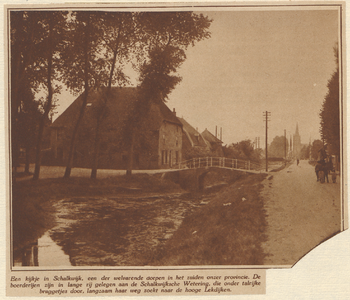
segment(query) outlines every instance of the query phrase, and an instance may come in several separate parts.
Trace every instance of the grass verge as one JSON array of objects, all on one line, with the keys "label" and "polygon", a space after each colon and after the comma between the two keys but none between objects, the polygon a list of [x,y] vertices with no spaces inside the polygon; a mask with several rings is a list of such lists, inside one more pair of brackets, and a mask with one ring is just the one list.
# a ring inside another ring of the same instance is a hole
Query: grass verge
[{"label": "grass verge", "polygon": [[207,205],[184,219],[182,224],[169,241],[161,248],[149,253],[148,257],[145,257],[145,262],[151,261],[150,265],[259,265],[263,264],[264,256],[260,243],[266,240],[265,231],[266,225],[265,216],[265,212],[260,192],[263,186],[260,182],[268,175],[262,174],[255,174],[253,175],[246,175],[224,190],[216,195]]}]

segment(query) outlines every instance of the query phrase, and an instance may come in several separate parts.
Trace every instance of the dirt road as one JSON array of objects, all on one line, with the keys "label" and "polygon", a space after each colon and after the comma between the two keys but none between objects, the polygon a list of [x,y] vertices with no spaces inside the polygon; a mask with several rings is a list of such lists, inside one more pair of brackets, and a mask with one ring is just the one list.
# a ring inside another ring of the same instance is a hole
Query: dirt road
[{"label": "dirt road", "polygon": [[271,172],[264,182],[264,188],[262,194],[265,200],[265,206],[267,217],[268,226],[267,231],[267,242],[263,244],[264,251],[267,255],[263,264],[277,266],[290,266],[294,264],[307,253],[323,241],[340,231],[341,225],[340,196],[340,188],[339,177],[337,177],[337,183],[331,183],[331,176],[329,176],[330,182],[322,184],[316,181],[316,176],[313,167],[306,161],[301,161],[298,167],[295,163],[281,171],[277,172]]}]

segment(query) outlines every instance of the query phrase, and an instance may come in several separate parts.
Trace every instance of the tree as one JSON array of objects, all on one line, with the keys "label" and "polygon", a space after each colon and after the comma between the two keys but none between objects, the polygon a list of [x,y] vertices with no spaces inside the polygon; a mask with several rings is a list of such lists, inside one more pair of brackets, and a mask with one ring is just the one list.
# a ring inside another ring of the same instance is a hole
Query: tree
[{"label": "tree", "polygon": [[18,142],[18,136],[20,136],[22,128],[19,123],[19,115],[21,112],[25,101],[31,99],[31,97],[23,97],[23,93],[27,94],[30,93],[29,89],[34,89],[38,87],[38,82],[32,72],[39,66],[41,60],[40,55],[40,51],[43,41],[43,28],[38,22],[39,12],[33,11],[29,12],[25,11],[11,11],[10,18],[11,69],[11,130],[12,152],[12,162],[14,167],[18,166],[18,161],[20,146]]},{"label": "tree", "polygon": [[303,145],[300,152],[300,159],[309,159],[311,147],[311,145]]},{"label": "tree", "polygon": [[[41,160],[41,147],[44,128],[49,115],[52,110],[54,101],[53,96],[59,90],[53,86],[52,82],[55,77],[54,65],[59,45],[61,41],[62,30],[65,25],[65,13],[57,11],[16,11],[11,13],[11,90],[11,115],[12,135],[13,157],[15,162],[19,147],[16,136],[22,135],[21,131],[27,132],[26,128],[20,128],[17,123],[23,108],[26,108],[26,115],[21,115],[21,124],[27,124],[23,117],[28,121],[32,118],[40,118],[39,128],[36,139],[36,160],[35,171],[33,179],[38,179],[39,175]],[[37,106],[34,110],[33,95],[29,96],[33,91],[38,92],[39,90],[46,91],[47,96],[45,101],[40,102],[41,115],[37,114]],[[34,116],[29,116],[32,112]],[[33,135],[30,136],[34,139]]]},{"label": "tree", "polygon": [[328,92],[325,97],[321,110],[320,115],[320,131],[322,139],[329,145],[328,150],[332,153],[336,155],[340,155],[340,111],[339,109],[340,105],[339,96],[340,98],[339,87],[339,70],[338,51],[338,47],[335,47],[334,50],[336,61],[336,69],[327,84]]},{"label": "tree", "polygon": [[42,154],[41,152],[44,129],[45,125],[54,106],[54,94],[59,93],[60,87],[53,87],[53,80],[58,76],[57,63],[57,59],[59,56],[60,48],[63,40],[66,23],[65,16],[67,14],[59,11],[44,11],[39,13],[38,18],[38,22],[42,27],[45,30],[42,44],[43,46],[40,52],[42,55],[40,64],[38,64],[37,71],[32,71],[38,83],[44,85],[47,91],[47,98],[42,105],[43,109],[43,113],[40,119],[36,148],[35,170],[34,173],[33,180],[37,180],[39,176],[41,164],[41,158]]},{"label": "tree", "polygon": [[146,114],[152,103],[156,104],[161,101],[165,102],[169,94],[182,79],[175,75],[179,67],[186,59],[185,51],[190,45],[194,46],[196,42],[210,37],[210,33],[208,29],[212,21],[200,14],[195,14],[192,12],[174,12],[164,13],[144,12],[137,15],[137,30],[142,38],[139,49],[147,51],[148,55],[148,59],[139,65],[140,76],[139,95],[135,108],[127,120],[125,133],[127,131],[129,149],[128,158],[127,175],[131,175],[132,171],[135,141],[138,129],[143,127],[139,125],[144,121],[143,116]]},{"label": "tree", "polygon": [[103,29],[103,36],[102,40],[105,50],[106,69],[109,69],[109,76],[106,89],[103,92],[103,100],[101,105],[95,110],[96,118],[95,141],[93,163],[91,173],[91,178],[95,179],[97,175],[98,161],[100,145],[100,131],[106,112],[107,102],[110,97],[112,84],[116,83],[120,86],[123,86],[129,82],[128,78],[124,72],[124,63],[127,62],[130,54],[134,50],[135,36],[135,26],[133,13],[125,12],[115,13],[107,12],[103,12],[98,15],[101,28]]},{"label": "tree", "polygon": [[289,144],[287,139],[283,136],[276,136],[271,143],[269,147],[269,154],[273,157],[285,158],[285,149],[288,149]]},{"label": "tree", "polygon": [[318,160],[319,152],[319,150],[323,147],[323,143],[322,141],[317,139],[318,140],[314,140],[311,147],[311,158],[316,161]]},{"label": "tree", "polygon": [[246,160],[250,160],[258,162],[260,161],[260,159],[262,151],[261,149],[254,149],[254,145],[251,140],[247,139],[248,140],[243,140],[237,143],[234,143],[228,146],[223,147],[224,156],[230,158]]},{"label": "tree", "polygon": [[25,173],[29,173],[29,168],[31,153],[35,146],[35,141],[37,137],[38,129],[38,125],[42,117],[42,113],[40,109],[40,103],[34,99],[34,94],[31,88],[26,84],[20,90],[18,94],[20,98],[22,103],[20,111],[18,112],[18,116],[16,124],[18,127],[16,138],[19,147],[25,149]]},{"label": "tree", "polygon": [[87,102],[90,89],[98,88],[107,76],[107,72],[104,68],[105,64],[102,55],[103,48],[101,46],[101,40],[102,34],[97,15],[93,12],[87,11],[76,11],[71,14],[70,19],[70,24],[69,32],[65,47],[63,50],[61,57],[62,80],[70,90],[78,94],[83,88],[82,104],[74,127],[72,133],[68,158],[64,178],[70,178],[76,141],[80,124],[83,118]]},{"label": "tree", "polygon": [[143,125],[145,120],[144,116],[147,115],[152,103],[157,104],[162,101],[166,101],[168,95],[182,79],[176,75],[172,75],[182,63],[184,60],[184,52],[180,49],[170,46],[163,48],[153,48],[150,52],[150,60],[142,65],[140,79],[141,83],[139,86],[137,100],[133,109],[127,120],[125,127],[125,135],[129,149],[127,168],[127,175],[131,175],[133,162],[135,144],[137,136],[142,135],[143,131],[138,129],[147,127]]}]

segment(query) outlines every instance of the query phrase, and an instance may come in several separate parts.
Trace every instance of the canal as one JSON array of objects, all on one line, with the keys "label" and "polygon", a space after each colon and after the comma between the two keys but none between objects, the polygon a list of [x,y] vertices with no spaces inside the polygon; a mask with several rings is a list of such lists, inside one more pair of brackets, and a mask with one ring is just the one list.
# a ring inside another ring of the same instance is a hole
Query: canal
[{"label": "canal", "polygon": [[64,198],[53,203],[54,211],[51,217],[55,219],[55,226],[48,230],[36,241],[19,250],[14,252],[14,266],[39,266],[44,267],[61,266],[139,266],[147,264],[147,258],[151,259],[154,252],[166,242],[180,226],[184,218],[202,206],[208,203],[213,194],[209,193],[199,195],[187,194],[158,194],[138,196],[80,197]]}]

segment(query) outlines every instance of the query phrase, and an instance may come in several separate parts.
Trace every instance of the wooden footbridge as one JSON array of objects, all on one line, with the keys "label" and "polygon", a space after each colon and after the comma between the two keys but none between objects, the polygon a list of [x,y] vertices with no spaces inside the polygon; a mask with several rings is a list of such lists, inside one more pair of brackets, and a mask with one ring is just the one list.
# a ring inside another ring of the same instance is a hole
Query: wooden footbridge
[{"label": "wooden footbridge", "polygon": [[180,169],[188,169],[209,168],[221,168],[241,171],[255,173],[265,173],[265,172],[261,164],[245,160],[234,159],[222,157],[203,157],[199,158],[193,158],[189,160],[184,161],[175,166],[175,168]]}]

